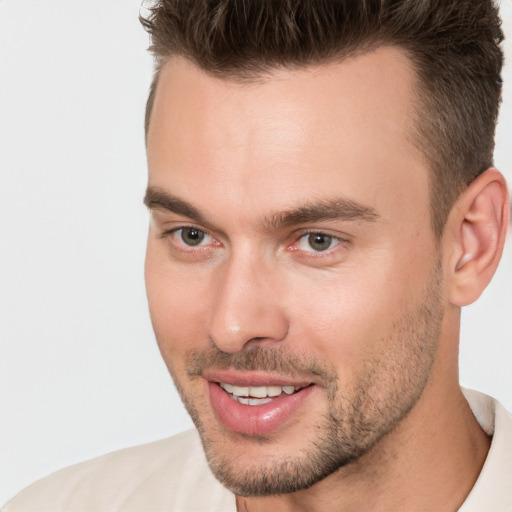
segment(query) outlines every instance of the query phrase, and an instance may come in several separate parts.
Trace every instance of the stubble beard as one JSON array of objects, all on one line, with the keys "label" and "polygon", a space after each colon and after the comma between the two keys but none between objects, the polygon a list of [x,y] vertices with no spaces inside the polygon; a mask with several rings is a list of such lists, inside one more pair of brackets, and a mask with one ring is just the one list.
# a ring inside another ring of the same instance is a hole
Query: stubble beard
[{"label": "stubble beard", "polygon": [[[233,453],[225,453],[226,434],[218,427],[205,427],[200,409],[193,398],[186,393],[171,368],[171,374],[184,404],[199,432],[210,468],[218,480],[235,494],[245,497],[253,497],[292,493],[308,488],[368,453],[407,416],[419,399],[428,381],[437,351],[443,317],[441,298],[441,269],[438,261],[421,303],[403,315],[394,323],[391,336],[379,346],[385,347],[378,357],[362,362],[352,390],[338,389],[338,376],[330,366],[321,362],[302,359],[278,349],[253,346],[249,350],[233,354],[224,353],[213,346],[207,351],[191,354],[187,368],[188,378],[195,379],[206,367],[244,369],[304,377],[313,376],[316,382],[321,382],[329,405],[326,413],[313,428],[317,434],[298,452],[273,457],[271,436],[257,436],[251,440],[262,447],[263,460],[247,460],[237,464]],[[245,443],[249,437],[243,435]]]}]

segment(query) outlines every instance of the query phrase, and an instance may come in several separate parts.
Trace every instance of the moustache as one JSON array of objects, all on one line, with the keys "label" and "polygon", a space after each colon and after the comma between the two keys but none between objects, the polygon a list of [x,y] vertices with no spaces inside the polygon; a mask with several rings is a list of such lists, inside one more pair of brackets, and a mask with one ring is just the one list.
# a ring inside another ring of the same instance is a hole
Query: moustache
[{"label": "moustache", "polygon": [[253,346],[245,350],[235,353],[224,352],[213,346],[206,350],[199,352],[190,353],[187,359],[187,368],[186,372],[188,377],[197,377],[202,375],[206,369],[213,368],[222,370],[231,368],[241,371],[262,371],[268,373],[276,373],[282,376],[298,377],[313,380],[317,383],[332,386],[337,380],[336,372],[326,364],[313,358],[306,358],[285,352],[281,349]]}]

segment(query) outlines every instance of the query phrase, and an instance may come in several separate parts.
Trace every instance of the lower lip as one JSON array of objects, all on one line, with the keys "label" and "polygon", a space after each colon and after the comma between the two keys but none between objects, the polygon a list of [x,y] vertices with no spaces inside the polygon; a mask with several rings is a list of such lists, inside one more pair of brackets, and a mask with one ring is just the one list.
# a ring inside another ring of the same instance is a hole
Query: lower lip
[{"label": "lower lip", "polygon": [[297,414],[299,409],[317,386],[311,385],[290,395],[282,394],[278,397],[273,398],[269,403],[254,406],[242,404],[232,399],[229,394],[216,383],[208,382],[210,401],[215,415],[219,422],[228,430],[252,436],[265,435],[284,427]]}]

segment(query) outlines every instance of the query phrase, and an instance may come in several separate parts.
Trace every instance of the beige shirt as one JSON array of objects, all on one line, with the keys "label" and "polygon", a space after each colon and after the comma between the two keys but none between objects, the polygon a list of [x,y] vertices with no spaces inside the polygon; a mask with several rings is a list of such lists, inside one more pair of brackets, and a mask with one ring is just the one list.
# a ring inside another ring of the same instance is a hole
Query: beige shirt
[{"label": "beige shirt", "polygon": [[[148,444],[122,450],[64,469],[29,486],[3,508],[1,512],[236,512],[235,497],[214,478],[208,467],[197,432],[192,430],[170,438]],[[459,512],[512,512],[512,417],[498,402],[487,396],[474,391],[464,391],[475,416],[484,430],[493,437],[491,447],[482,471],[474,487]]]}]

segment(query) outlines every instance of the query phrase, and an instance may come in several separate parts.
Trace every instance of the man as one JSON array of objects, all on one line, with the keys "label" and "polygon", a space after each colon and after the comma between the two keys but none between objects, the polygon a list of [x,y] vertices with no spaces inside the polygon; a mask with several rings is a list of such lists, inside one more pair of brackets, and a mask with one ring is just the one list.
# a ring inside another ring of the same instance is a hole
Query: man
[{"label": "man", "polygon": [[33,485],[5,507],[5,512],[21,510],[336,511],[434,510],[439,511],[510,511],[512,507],[512,418],[496,401],[477,393],[460,389],[457,370],[460,308],[476,300],[492,277],[501,256],[508,223],[508,199],[505,179],[492,166],[493,136],[501,89],[501,34],[494,4],[480,0],[320,2],[312,1],[161,1],[144,24],[151,34],[157,67],[147,106],[146,130],[149,176],[145,202],[151,213],[146,262],[146,282],[152,320],[160,350],[197,430],[167,440],[111,454],[62,471]]}]

